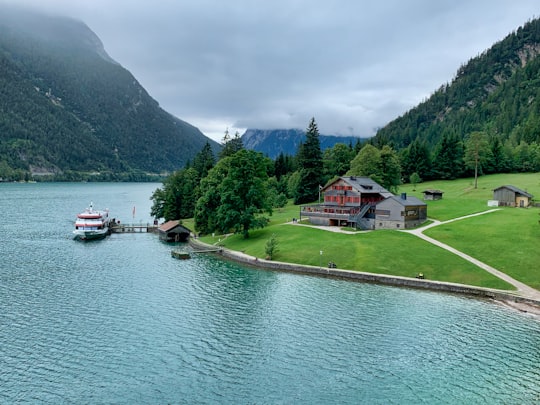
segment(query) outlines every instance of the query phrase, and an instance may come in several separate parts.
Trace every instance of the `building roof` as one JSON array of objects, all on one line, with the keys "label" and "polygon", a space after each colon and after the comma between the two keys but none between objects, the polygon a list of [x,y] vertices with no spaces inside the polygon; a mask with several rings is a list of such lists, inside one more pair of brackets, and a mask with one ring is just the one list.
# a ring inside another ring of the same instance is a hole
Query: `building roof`
[{"label": "building roof", "polygon": [[425,194],[443,194],[444,192],[440,190],[434,189],[427,189],[422,192]]},{"label": "building roof", "polygon": [[181,227],[183,232],[188,232],[189,234],[190,230],[189,229],[182,225],[181,225],[179,220],[171,220],[173,221],[168,221],[164,223],[158,227],[158,230],[162,232],[169,232],[174,229],[178,227]]},{"label": "building roof", "polygon": [[394,196],[394,195],[380,202],[383,202],[391,199],[399,203],[400,205],[405,206],[427,206],[427,204],[421,200],[416,197],[412,196],[405,196],[405,199],[401,196]]},{"label": "building roof", "polygon": [[328,187],[340,180],[344,181],[348,184],[362,193],[378,193],[385,197],[389,197],[394,195],[369,177],[351,176],[343,176],[331,183]]},{"label": "building roof", "polygon": [[527,192],[516,187],[511,185],[503,185],[505,186],[501,186],[493,190],[494,191],[496,191],[505,188],[510,190],[518,194],[525,196],[529,198],[533,198],[533,195],[528,193]]}]

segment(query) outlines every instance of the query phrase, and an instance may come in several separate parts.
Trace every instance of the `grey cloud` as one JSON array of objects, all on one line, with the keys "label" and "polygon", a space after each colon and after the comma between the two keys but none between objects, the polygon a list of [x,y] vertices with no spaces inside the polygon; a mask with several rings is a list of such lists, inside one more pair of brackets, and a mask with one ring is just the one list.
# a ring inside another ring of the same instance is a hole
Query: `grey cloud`
[{"label": "grey cloud", "polygon": [[460,65],[484,50],[533,17],[537,9],[537,0],[522,0],[511,2],[504,0],[412,0],[405,2],[399,0],[315,2],[304,0],[275,0],[271,2],[197,0],[146,2],[96,0],[77,2],[66,0],[18,0],[83,20],[101,38],[110,56],[130,70],[154,98],[169,112],[197,126],[209,136],[220,139],[226,128],[267,128],[306,127],[310,118],[314,115],[322,132],[349,135],[367,136],[426,97],[441,85],[450,81]]}]

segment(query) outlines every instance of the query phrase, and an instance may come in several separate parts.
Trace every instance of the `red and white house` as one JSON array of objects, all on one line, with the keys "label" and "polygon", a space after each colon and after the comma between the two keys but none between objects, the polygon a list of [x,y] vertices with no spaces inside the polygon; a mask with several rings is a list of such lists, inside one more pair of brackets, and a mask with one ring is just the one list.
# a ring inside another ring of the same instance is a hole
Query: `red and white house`
[{"label": "red and white house", "polygon": [[427,219],[427,204],[417,198],[402,194],[399,198],[368,177],[347,176],[339,178],[322,188],[323,203],[301,206],[300,211],[300,219],[307,217],[313,225],[338,226],[346,226],[361,229],[405,229],[418,226]]}]

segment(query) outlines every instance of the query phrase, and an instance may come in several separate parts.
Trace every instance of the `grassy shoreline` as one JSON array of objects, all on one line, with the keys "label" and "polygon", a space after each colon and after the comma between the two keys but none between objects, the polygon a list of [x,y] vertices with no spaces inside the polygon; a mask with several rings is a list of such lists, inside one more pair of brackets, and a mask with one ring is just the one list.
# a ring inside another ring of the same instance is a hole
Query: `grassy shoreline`
[{"label": "grassy shoreline", "polygon": [[[409,234],[398,231],[386,230],[348,234],[329,232],[315,228],[288,224],[294,216],[298,219],[299,207],[289,204],[283,209],[275,212],[268,227],[250,232],[250,239],[243,239],[241,235],[218,235],[201,237],[201,241],[210,244],[216,244],[260,258],[265,258],[265,243],[274,233],[279,241],[278,250],[273,259],[277,261],[315,266],[325,266],[330,261],[335,262],[339,268],[381,274],[410,277],[422,272],[427,279],[511,291],[513,287],[497,277],[453,254]],[[504,208],[497,212],[437,226],[426,231],[426,235],[441,241],[478,259],[536,289],[540,289],[540,253],[536,248],[540,238],[539,209]],[[421,183],[414,191],[412,185],[402,186],[400,191],[422,198],[422,190],[429,188],[436,188],[445,191],[443,200],[428,202],[428,218],[443,221],[488,210],[487,201],[492,199],[492,189],[505,184],[512,184],[540,197],[540,174],[510,174],[479,177],[479,185],[476,190],[472,186],[473,179],[464,179]]]}]

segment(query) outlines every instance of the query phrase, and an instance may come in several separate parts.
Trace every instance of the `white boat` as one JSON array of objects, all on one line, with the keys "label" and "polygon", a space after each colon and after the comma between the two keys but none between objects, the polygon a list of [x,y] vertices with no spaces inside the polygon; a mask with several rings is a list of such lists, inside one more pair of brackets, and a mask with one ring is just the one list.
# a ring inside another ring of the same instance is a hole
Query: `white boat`
[{"label": "white boat", "polygon": [[73,232],[75,239],[84,240],[92,240],[105,238],[110,232],[109,226],[110,222],[108,209],[104,210],[95,210],[92,203],[89,204],[91,205],[82,212],[78,214],[75,223],[75,229]]}]

